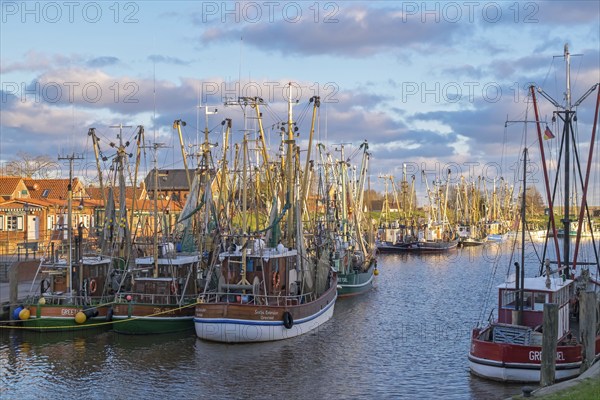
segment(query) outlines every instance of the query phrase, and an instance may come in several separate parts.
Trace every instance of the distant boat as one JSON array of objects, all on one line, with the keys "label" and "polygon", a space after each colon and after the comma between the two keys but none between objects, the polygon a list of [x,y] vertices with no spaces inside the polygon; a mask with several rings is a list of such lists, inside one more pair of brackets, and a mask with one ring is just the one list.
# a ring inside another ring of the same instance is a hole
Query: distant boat
[{"label": "distant boat", "polygon": [[487,237],[483,237],[479,234],[477,226],[471,225],[459,224],[457,227],[457,233],[459,242],[459,246],[476,246],[483,245],[487,241]]},{"label": "distant boat", "polygon": [[425,179],[429,201],[428,216],[428,222],[422,226],[418,233],[418,240],[403,248],[408,251],[429,253],[441,252],[457,248],[459,241],[459,237],[449,222],[447,212],[448,191],[450,186],[449,181],[451,171],[448,169],[447,178],[444,186],[440,178],[433,181],[434,189],[430,190],[426,179]]},{"label": "distant boat", "polygon": [[[583,224],[580,234],[581,237],[588,237],[586,238],[592,237],[592,233],[594,230],[594,221],[590,221],[592,229],[589,229],[589,224]],[[579,224],[575,221],[571,223],[571,228],[569,231],[569,236],[576,237],[578,232],[578,228]],[[565,237],[564,230],[562,227],[557,230],[557,237]]]},{"label": "distant boat", "polygon": [[[382,218],[380,222],[375,243],[377,252],[382,253],[392,253],[405,251],[418,241],[418,229],[413,212],[414,205],[412,201],[416,199],[414,184],[415,186],[415,176],[412,175],[410,185],[407,179],[407,175],[406,164],[403,164],[402,177],[399,190],[397,187],[392,176],[379,176],[385,181],[385,189],[383,206],[381,214]],[[390,181],[393,197],[395,201],[395,207],[401,211],[402,222],[396,220],[390,221],[391,210],[388,199],[388,180]]]}]

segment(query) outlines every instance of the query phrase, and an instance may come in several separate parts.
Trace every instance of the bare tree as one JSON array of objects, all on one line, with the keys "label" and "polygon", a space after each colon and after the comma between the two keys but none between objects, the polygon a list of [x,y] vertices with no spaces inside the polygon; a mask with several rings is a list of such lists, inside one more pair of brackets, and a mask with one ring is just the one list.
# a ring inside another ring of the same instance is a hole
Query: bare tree
[{"label": "bare tree", "polygon": [[7,162],[6,167],[6,173],[9,175],[27,178],[45,179],[55,177],[60,174],[60,165],[48,155],[39,155],[35,156],[25,152],[18,152],[15,159]]},{"label": "bare tree", "polygon": [[542,195],[539,191],[537,187],[532,185],[527,187],[526,204],[526,209],[534,215],[539,215],[543,213],[546,206]]}]

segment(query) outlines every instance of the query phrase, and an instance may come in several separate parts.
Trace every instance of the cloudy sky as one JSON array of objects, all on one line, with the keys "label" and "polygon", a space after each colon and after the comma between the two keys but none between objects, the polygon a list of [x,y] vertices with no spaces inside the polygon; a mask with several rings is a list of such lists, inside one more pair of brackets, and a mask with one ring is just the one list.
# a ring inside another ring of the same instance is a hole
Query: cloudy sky
[{"label": "cloudy sky", "polygon": [[[286,119],[286,84],[293,82],[294,112],[299,118],[299,140],[305,144],[310,126],[309,97],[320,95],[316,140],[333,149],[343,142],[349,154],[367,138],[372,155],[370,167],[371,186],[382,190],[381,174],[401,177],[403,163],[423,191],[423,169],[429,182],[450,168],[454,178],[484,176],[490,184],[501,175],[511,181],[523,142],[537,150],[534,125],[504,122],[534,119],[526,90],[532,82],[564,105],[565,80],[563,46],[569,42],[574,102],[600,79],[600,5],[597,1],[507,2],[361,2],[357,1],[193,2],[38,2],[2,1],[1,47],[1,117],[0,162],[10,161],[18,151],[55,156],[76,152],[87,157],[76,167],[83,176],[94,162],[88,129],[95,126],[103,154],[110,157],[115,151],[109,147],[119,131],[110,126],[123,124],[123,139],[131,141],[138,125],[144,125],[148,144],[164,143],[157,157],[162,168],[182,166],[178,139],[171,125],[176,118],[185,120],[184,137],[190,153],[205,125],[204,104],[219,112],[208,117],[211,141],[222,145],[221,120],[233,118],[233,139],[239,142],[244,128],[243,107],[223,104],[243,96],[261,96],[268,104],[263,113],[269,142],[275,145],[279,139],[275,123]],[[579,106],[578,131],[582,158],[586,160],[596,98],[596,91]],[[554,106],[539,96],[541,117],[554,132],[562,128],[551,120]],[[546,141],[547,151],[556,153],[556,141]],[[252,129],[256,121],[249,119],[245,127]]]}]

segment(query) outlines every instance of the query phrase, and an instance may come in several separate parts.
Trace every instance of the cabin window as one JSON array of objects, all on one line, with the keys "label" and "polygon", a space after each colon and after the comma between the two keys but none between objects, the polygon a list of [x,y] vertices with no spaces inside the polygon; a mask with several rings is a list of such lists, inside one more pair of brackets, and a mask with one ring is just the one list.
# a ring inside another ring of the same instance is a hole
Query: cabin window
[{"label": "cabin window", "polygon": [[23,230],[23,216],[8,216],[7,218],[6,225],[6,229],[10,231]]},{"label": "cabin window", "polygon": [[523,310],[532,310],[533,308],[533,293],[531,292],[523,292]]},{"label": "cabin window", "polygon": [[516,307],[516,296],[515,291],[511,290],[503,290],[502,293],[502,308],[506,308],[515,309]]},{"label": "cabin window", "polygon": [[535,293],[534,294],[534,310],[537,311],[543,311],[544,305],[547,301],[548,303],[547,294],[545,293],[541,293],[537,292]]},{"label": "cabin window", "polygon": [[[503,290],[502,293],[502,308],[512,309],[516,309],[516,299],[517,291],[513,290]],[[525,291],[527,292],[523,292],[523,300],[522,302],[523,306],[523,310],[530,310],[534,309],[534,301],[535,301],[533,292]],[[542,305],[543,308],[543,302]]]},{"label": "cabin window", "polygon": [[565,287],[561,289],[554,295],[554,302],[560,306],[568,302],[568,289],[569,288]]}]

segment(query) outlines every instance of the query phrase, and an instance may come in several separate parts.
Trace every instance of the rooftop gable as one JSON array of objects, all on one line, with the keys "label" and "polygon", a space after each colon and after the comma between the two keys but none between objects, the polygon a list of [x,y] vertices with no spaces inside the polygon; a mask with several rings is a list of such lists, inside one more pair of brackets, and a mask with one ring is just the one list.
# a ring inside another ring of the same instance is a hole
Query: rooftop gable
[{"label": "rooftop gable", "polygon": [[[185,169],[171,169],[169,170],[158,170],[158,186],[157,190],[161,191],[170,190],[176,190],[189,191],[190,189],[188,183]],[[154,190],[154,170],[151,170],[145,179],[146,189],[148,193]],[[193,179],[193,171],[190,171],[190,179]]]}]

